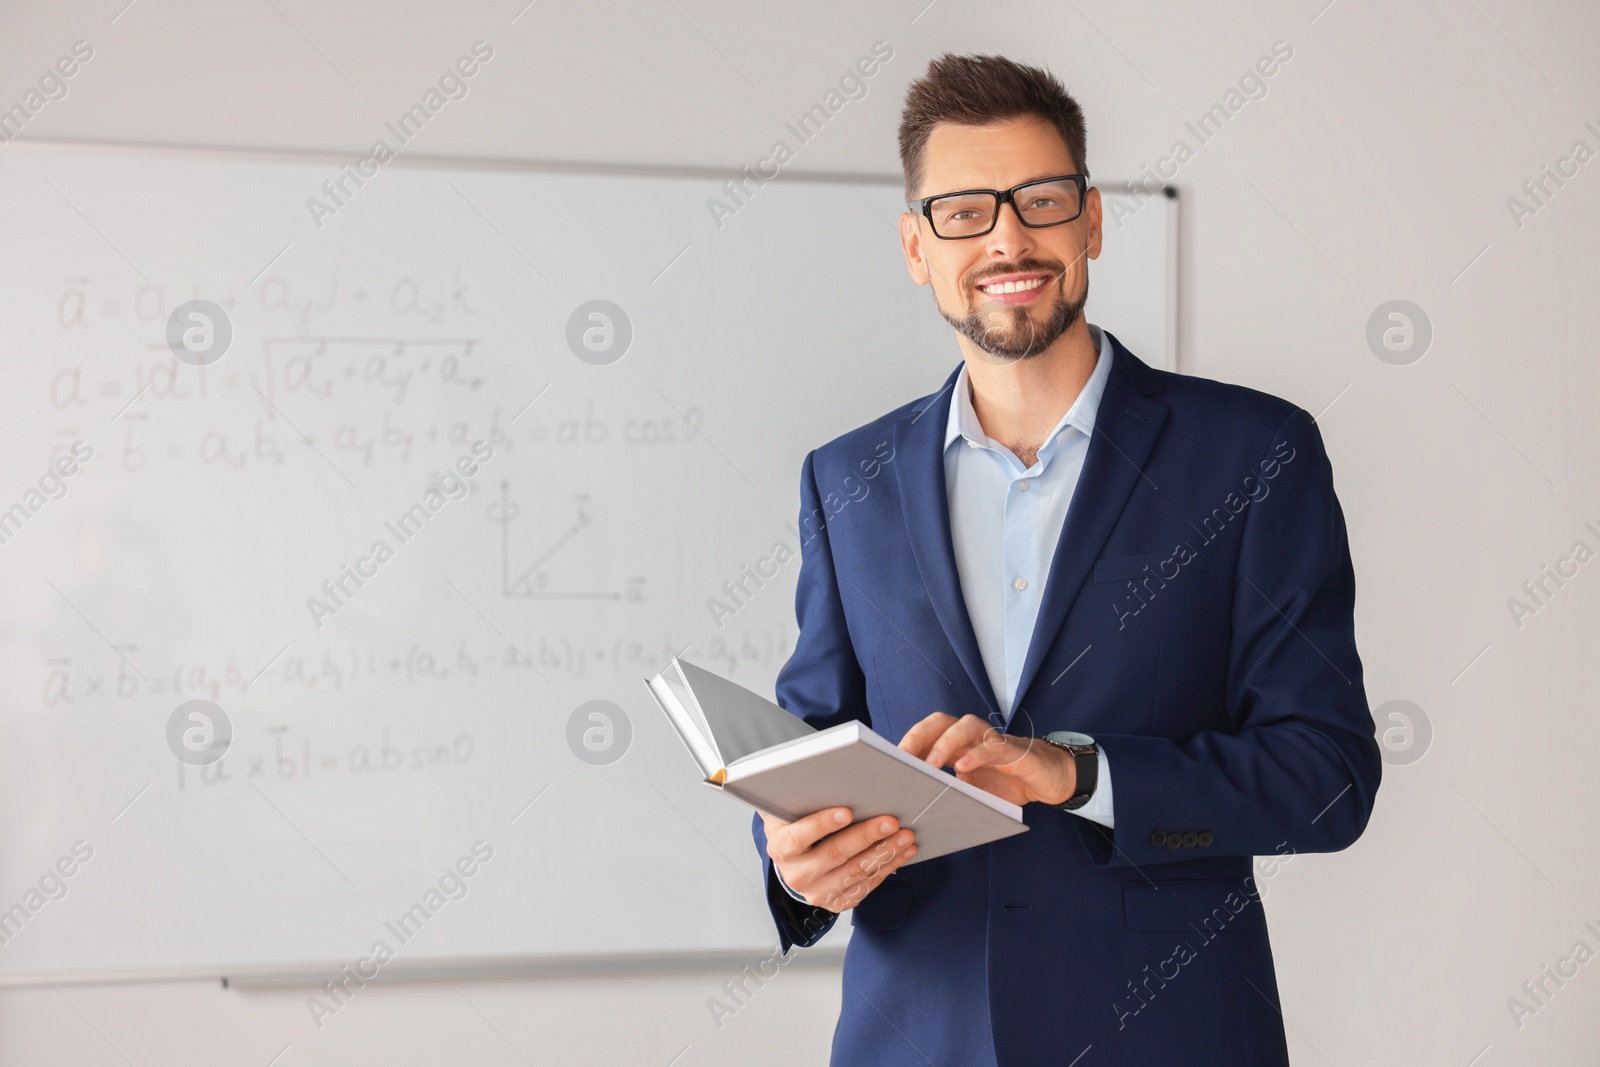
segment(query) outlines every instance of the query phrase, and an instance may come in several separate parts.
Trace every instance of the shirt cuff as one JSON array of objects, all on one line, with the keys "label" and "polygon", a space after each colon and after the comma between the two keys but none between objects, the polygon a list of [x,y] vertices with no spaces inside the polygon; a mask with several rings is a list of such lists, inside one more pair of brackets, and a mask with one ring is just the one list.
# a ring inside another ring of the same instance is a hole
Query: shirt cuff
[{"label": "shirt cuff", "polygon": [[773,872],[779,884],[792,898],[803,903],[809,904],[804,897],[797,893],[787,885],[775,863],[773,866]]},{"label": "shirt cuff", "polygon": [[1104,749],[1100,747],[1097,758],[1097,780],[1095,789],[1089,800],[1080,807],[1069,812],[1109,828],[1114,828],[1112,790],[1112,784],[1107,755]]}]

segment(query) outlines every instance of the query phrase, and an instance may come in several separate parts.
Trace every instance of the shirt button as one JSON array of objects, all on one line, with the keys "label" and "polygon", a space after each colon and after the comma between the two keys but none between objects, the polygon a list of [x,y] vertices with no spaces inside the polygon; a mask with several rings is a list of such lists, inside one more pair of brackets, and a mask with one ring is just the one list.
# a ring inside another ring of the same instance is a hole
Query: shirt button
[{"label": "shirt button", "polygon": [[1026,579],[1018,577],[1013,584],[1014,588],[1018,591],[1024,591],[1027,587],[1027,583]]},{"label": "shirt button", "polygon": [[1027,479],[1022,479],[1017,482],[1018,489],[1022,491],[1027,491],[1031,485]]}]

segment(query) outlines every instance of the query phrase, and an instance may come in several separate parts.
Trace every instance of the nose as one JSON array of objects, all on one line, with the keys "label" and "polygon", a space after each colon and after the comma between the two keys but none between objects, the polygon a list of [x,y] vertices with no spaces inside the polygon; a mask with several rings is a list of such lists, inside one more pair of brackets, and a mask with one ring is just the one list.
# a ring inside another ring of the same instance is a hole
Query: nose
[{"label": "nose", "polygon": [[996,259],[1019,259],[1034,248],[1033,230],[1023,224],[1014,202],[1008,201],[1000,205],[994,227],[985,238],[989,254]]}]

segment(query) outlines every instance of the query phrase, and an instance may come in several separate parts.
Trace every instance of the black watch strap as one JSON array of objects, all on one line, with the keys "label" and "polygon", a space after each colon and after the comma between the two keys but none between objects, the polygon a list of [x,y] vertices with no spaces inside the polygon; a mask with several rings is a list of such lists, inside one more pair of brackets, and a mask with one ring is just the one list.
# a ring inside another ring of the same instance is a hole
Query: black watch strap
[{"label": "black watch strap", "polygon": [[1099,750],[1093,738],[1083,734],[1067,731],[1056,731],[1044,737],[1047,742],[1071,752],[1075,757],[1076,777],[1075,793],[1060,806],[1063,810],[1072,811],[1083,806],[1091,799],[1097,786]]}]

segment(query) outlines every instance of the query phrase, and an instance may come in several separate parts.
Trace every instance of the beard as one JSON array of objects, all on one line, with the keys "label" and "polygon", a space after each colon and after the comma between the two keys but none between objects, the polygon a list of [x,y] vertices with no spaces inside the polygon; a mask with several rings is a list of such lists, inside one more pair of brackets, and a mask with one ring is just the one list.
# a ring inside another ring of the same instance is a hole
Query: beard
[{"label": "beard", "polygon": [[[998,363],[1012,363],[1039,355],[1063,335],[1080,317],[1087,300],[1088,286],[1085,278],[1084,292],[1076,301],[1070,300],[1058,291],[1049,297],[1049,305],[1043,322],[1035,322],[1029,306],[1009,305],[993,300],[985,300],[964,316],[956,316],[947,312],[934,294],[936,309],[949,325],[972,342],[977,349]],[[1057,287],[1066,274],[1056,265],[1028,261],[1018,268],[991,272],[995,275],[1035,270],[1055,270]]]}]

